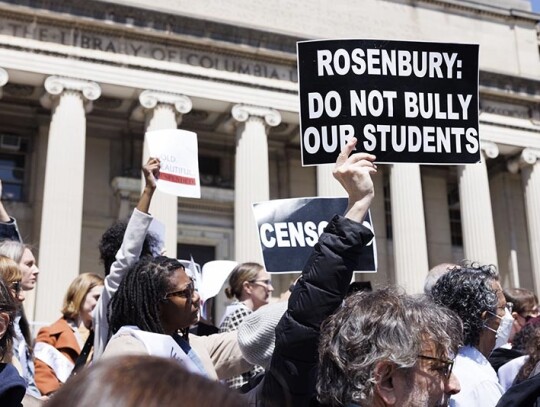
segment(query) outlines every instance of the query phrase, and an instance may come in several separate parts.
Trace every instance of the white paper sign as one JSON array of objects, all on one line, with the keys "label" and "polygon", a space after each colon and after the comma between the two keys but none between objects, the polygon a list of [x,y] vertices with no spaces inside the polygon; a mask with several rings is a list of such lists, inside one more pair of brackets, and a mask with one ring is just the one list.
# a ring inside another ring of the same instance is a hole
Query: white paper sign
[{"label": "white paper sign", "polygon": [[239,264],[237,262],[228,260],[216,260],[205,263],[202,268],[202,282],[200,292],[201,296],[205,301],[217,295],[225,283],[233,269]]},{"label": "white paper sign", "polygon": [[145,136],[148,144],[148,148],[151,156],[160,158],[161,164],[160,175],[157,183],[157,187],[161,192],[183,197],[200,198],[200,181],[199,177],[197,135],[193,132],[176,129],[165,129],[146,132]]}]

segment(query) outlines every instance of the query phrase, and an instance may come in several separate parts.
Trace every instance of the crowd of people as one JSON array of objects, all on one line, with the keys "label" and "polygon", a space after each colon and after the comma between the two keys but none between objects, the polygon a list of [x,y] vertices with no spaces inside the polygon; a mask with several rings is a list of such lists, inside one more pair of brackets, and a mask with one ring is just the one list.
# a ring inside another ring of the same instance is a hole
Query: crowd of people
[{"label": "crowd of people", "polygon": [[272,284],[270,274],[258,263],[241,263],[231,272],[225,294],[233,301],[212,334],[196,335],[191,328],[200,320],[201,301],[192,273],[176,259],[163,256],[158,237],[148,231],[153,218],[149,210],[160,168],[160,159],[150,158],[143,168],[145,187],[129,221],[116,222],[104,233],[99,247],[105,275],[82,273],[68,286],[59,320],[44,328],[33,339],[23,305],[26,291],[34,289],[39,271],[31,248],[21,240],[16,222],[0,204],[0,406],[216,406],[473,406],[535,406],[540,395],[540,327],[537,298],[531,291],[520,288],[502,289],[495,267],[471,262],[441,264],[426,273],[425,294],[409,294],[395,285],[357,290],[350,287],[356,261],[362,248],[373,240],[373,232],[362,224],[375,194],[371,175],[377,172],[374,155],[353,152],[357,139],[352,138],[338,155],[333,174],[347,192],[349,201],[345,214],[335,214],[326,227],[286,301],[271,302]]}]

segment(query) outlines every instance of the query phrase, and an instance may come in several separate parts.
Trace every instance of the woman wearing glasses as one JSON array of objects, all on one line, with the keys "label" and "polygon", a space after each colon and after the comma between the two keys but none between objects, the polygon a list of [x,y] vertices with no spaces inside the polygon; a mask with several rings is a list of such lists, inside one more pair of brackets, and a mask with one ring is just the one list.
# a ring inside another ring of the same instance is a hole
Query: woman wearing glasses
[{"label": "woman wearing glasses", "polygon": [[[39,393],[34,380],[34,372],[33,351],[29,344],[31,344],[30,328],[27,320],[24,316],[24,311],[21,303],[25,300],[24,287],[24,275],[19,264],[10,257],[0,254],[0,275],[3,279],[10,290],[11,294],[17,305],[17,311],[16,315],[11,322],[13,326],[15,334],[13,337],[13,346],[11,346],[11,355],[6,356],[6,360],[15,366],[21,376],[25,381],[27,389],[27,393],[38,398]],[[17,242],[7,242],[19,245],[24,249],[24,245]],[[0,243],[0,253],[2,253],[2,248]]]},{"label": "woman wearing glasses", "polygon": [[114,335],[110,340],[103,354],[104,358],[118,355],[133,354],[147,354],[174,359],[190,371],[215,380],[228,378],[248,370],[251,366],[243,358],[236,340],[236,332],[217,334],[201,337],[194,335],[188,335],[188,328],[199,319],[200,299],[199,294],[195,291],[193,282],[186,273],[183,265],[175,259],[162,256],[142,258],[128,271],[110,302],[108,315],[110,331]]},{"label": "woman wearing glasses", "polygon": [[[245,317],[262,306],[268,303],[271,293],[273,289],[269,273],[265,270],[263,266],[257,263],[248,262],[237,265],[233,270],[229,278],[229,285],[225,290],[226,297],[236,300],[228,306],[219,328],[221,332],[228,332],[237,330]],[[241,387],[245,384],[253,377],[264,370],[261,366],[254,366],[254,368],[240,375],[227,380],[227,384],[230,388],[237,389]]]},{"label": "woman wearing glasses", "polygon": [[58,390],[71,374],[77,360],[90,334],[92,325],[92,312],[97,303],[103,289],[103,278],[98,275],[90,273],[83,273],[74,279],[67,290],[62,307],[62,317],[51,325],[40,329],[34,349],[35,359],[35,380],[42,395],[49,395]]}]

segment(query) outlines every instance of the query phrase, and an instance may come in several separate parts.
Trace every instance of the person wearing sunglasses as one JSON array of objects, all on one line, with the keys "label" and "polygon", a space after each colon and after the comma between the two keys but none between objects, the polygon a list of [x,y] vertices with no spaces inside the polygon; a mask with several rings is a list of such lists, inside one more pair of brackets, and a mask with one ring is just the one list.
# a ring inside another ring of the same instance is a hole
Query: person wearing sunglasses
[{"label": "person wearing sunglasses", "polygon": [[[27,291],[33,290],[36,286],[40,271],[37,265],[32,247],[24,243],[21,237],[16,220],[8,214],[2,200],[2,184],[0,179],[0,255],[8,257],[16,262],[19,267],[22,274],[22,278],[20,283],[22,290]],[[12,350],[14,360],[19,361],[20,372],[27,384],[27,395],[37,398],[42,397],[34,380],[35,371],[32,348],[33,343],[29,322],[25,314],[24,308],[20,306],[18,309],[17,316],[13,322],[15,329],[14,345]],[[20,293],[20,296],[24,297],[24,293]]]},{"label": "person wearing sunglasses", "polygon": [[[261,264],[252,262],[245,262],[237,265],[231,272],[228,283],[229,285],[225,290],[226,296],[230,299],[235,299],[235,301],[227,307],[225,314],[219,327],[219,332],[228,332],[237,330],[240,325],[248,315],[262,306],[268,304],[273,288],[270,275]],[[227,380],[227,384],[230,388],[237,389],[248,383],[250,379],[265,370],[259,366],[255,366],[250,370],[240,375]]]},{"label": "person wearing sunglasses", "polygon": [[113,336],[108,343],[102,358],[130,354],[147,354],[174,359],[189,371],[215,380],[228,378],[249,370],[251,366],[243,357],[236,340],[237,332],[231,332],[198,337],[192,334],[188,335],[189,327],[198,321],[200,309],[200,297],[194,286],[194,282],[187,274],[184,267],[178,260],[162,256],[153,257],[147,256],[138,261],[126,274],[110,302],[108,315],[110,331]]}]

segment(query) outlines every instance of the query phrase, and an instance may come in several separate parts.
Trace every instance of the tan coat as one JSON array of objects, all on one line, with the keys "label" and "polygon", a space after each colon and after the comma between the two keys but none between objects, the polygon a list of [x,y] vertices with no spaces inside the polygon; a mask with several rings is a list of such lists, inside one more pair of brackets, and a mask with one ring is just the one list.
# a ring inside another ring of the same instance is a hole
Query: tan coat
[{"label": "tan coat", "polygon": [[[237,342],[237,331],[203,336],[189,335],[189,343],[200,359],[210,379],[217,380],[222,380],[239,374],[248,370],[252,367],[243,357]],[[101,358],[106,358],[115,356],[133,354],[148,354],[143,343],[133,336],[127,334],[116,337],[110,340]]]}]

